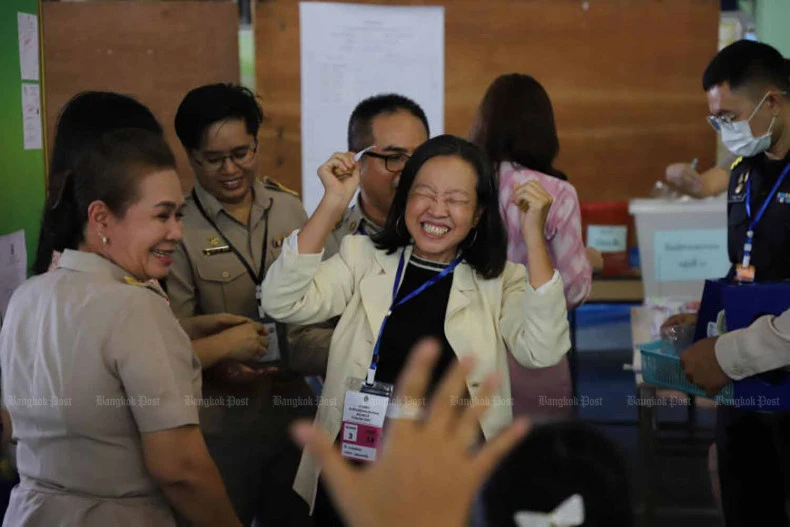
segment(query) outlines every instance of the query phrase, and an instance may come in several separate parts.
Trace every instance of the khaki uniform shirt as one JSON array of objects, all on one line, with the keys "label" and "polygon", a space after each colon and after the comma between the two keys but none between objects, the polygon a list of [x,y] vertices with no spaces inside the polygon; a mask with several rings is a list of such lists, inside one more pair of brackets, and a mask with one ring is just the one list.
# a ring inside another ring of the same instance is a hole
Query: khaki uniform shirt
[{"label": "khaki uniform shirt", "polygon": [[[270,179],[255,182],[253,186],[254,197],[248,225],[243,225],[226,212],[218,200],[197,183],[194,190],[204,210],[221,232],[217,231],[198,209],[191,193],[187,194],[183,220],[184,230],[182,242],[175,253],[167,283],[167,290],[174,314],[180,319],[202,314],[227,313],[258,319],[258,305],[255,292],[257,285],[237,255],[231,251],[206,255],[203,250],[227,245],[226,238],[239,252],[257,275],[264,263],[267,269],[279,255],[283,241],[292,231],[301,227],[307,218],[299,197]],[[236,434],[254,430],[262,431],[276,427],[282,428],[285,435],[289,416],[298,414],[298,404],[291,412],[284,408],[274,408],[272,399],[275,395],[310,396],[310,391],[302,378],[285,381],[267,376],[248,383],[228,383],[208,375],[204,378],[203,399],[200,409],[201,426],[205,435]],[[282,367],[294,367],[293,360],[298,362],[301,343],[292,337],[291,364]],[[310,328],[300,329],[309,333]]]},{"label": "khaki uniform shirt", "polygon": [[325,254],[327,258],[332,256],[338,252],[343,237],[350,234],[358,234],[375,235],[382,229],[372,221],[363,211],[358,194],[356,202],[347,209],[341,221],[336,224],[327,243]]},{"label": "khaki uniform shirt", "polygon": [[14,293],[0,336],[0,366],[2,370],[3,406],[10,412],[17,449],[17,464],[21,482],[13,492],[4,525],[74,525],[103,527],[109,525],[175,525],[173,512],[145,467],[140,434],[199,424],[195,401],[200,397],[201,369],[188,338],[157,289],[132,279],[124,270],[97,254],[68,250],[63,253],[57,269],[27,281]]}]

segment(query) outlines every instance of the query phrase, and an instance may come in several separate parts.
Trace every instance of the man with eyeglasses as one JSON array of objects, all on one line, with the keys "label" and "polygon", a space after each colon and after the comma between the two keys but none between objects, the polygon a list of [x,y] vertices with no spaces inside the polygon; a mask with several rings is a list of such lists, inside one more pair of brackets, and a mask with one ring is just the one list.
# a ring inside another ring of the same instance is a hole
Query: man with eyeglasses
[{"label": "man with eyeglasses", "polygon": [[355,204],[351,206],[333,231],[327,250],[330,255],[337,251],[342,237],[348,234],[376,234],[384,224],[403,168],[414,150],[429,138],[429,127],[426,115],[420,106],[409,98],[395,94],[383,94],[370,97],[360,102],[352,112],[348,126],[348,150],[354,152],[360,152],[373,146],[361,156],[360,190]]},{"label": "man with eyeglasses", "polygon": [[[743,40],[722,49],[707,67],[702,80],[710,110],[709,121],[731,153],[738,156],[731,170],[728,192],[728,248],[732,269],[728,277],[737,282],[776,282],[790,279],[790,105],[790,76],[782,55],[769,45]],[[761,525],[780,527],[790,525],[786,507],[790,494],[790,414],[781,412],[767,413],[720,406],[717,413],[716,441],[723,508],[727,527]],[[715,385],[720,389],[730,378],[739,379],[764,370],[786,354],[787,350],[773,344],[757,349],[742,349],[734,336],[725,335],[718,339],[703,339],[681,356],[688,376],[709,388]],[[767,319],[749,330],[751,345],[770,342],[776,328]]]},{"label": "man with eyeglasses", "polygon": [[[386,220],[402,170],[415,149],[427,140],[430,136],[428,121],[423,109],[413,100],[399,94],[380,94],[364,99],[355,107],[349,120],[347,138],[349,151],[363,153],[360,160],[361,166],[360,189],[355,203],[349,207],[340,222],[336,224],[325,247],[325,258],[331,257],[338,252],[342,238],[350,234],[373,235],[380,231]],[[302,351],[293,361],[298,361],[299,371],[310,375],[323,376],[326,372],[330,341],[336,321],[331,321],[306,329],[297,328],[287,334],[291,348],[298,346]]]},{"label": "man with eyeglasses", "polygon": [[[292,330],[274,322],[258,311],[257,289],[268,268],[279,254],[283,239],[308,219],[298,196],[270,179],[259,180],[257,173],[258,132],[264,115],[253,93],[243,87],[227,84],[213,84],[191,90],[182,101],[175,116],[175,130],[189,157],[195,176],[195,186],[187,195],[183,221],[183,239],[175,254],[167,283],[171,306],[178,318],[226,312],[263,322],[267,330],[259,341],[267,350],[262,362],[244,364],[223,358],[223,350],[237,344],[226,339],[217,342],[217,365],[204,369],[203,398],[200,402],[200,422],[208,449],[219,469],[236,512],[246,526],[256,520],[260,526],[298,526],[311,524],[306,505],[292,488],[301,452],[291,443],[287,428],[294,418],[314,416],[315,403],[305,379],[288,374],[291,352],[301,351],[286,347],[285,332]],[[276,367],[267,359],[275,359],[282,352]]]}]

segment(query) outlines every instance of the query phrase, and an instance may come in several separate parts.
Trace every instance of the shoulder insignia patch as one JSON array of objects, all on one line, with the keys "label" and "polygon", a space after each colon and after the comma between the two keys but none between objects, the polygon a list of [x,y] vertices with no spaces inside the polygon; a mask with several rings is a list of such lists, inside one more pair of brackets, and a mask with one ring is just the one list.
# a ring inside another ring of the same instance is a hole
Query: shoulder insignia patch
[{"label": "shoulder insignia patch", "polygon": [[273,179],[269,177],[265,177],[263,181],[265,187],[271,190],[288,193],[299,199],[301,199],[297,192],[285,186]]}]

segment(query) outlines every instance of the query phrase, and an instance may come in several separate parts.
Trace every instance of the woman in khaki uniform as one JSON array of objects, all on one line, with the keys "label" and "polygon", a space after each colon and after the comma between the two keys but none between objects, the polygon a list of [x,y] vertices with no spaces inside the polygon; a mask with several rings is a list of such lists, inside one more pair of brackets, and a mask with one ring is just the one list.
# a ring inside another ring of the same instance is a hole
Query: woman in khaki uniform
[{"label": "woman in khaki uniform", "polygon": [[179,218],[183,203],[173,157],[162,137],[144,130],[125,130],[106,135],[94,151],[83,157],[65,181],[61,198],[46,221],[58,221],[70,241],[56,270],[29,280],[14,293],[0,337],[3,401],[11,416],[21,483],[13,490],[4,526],[172,526],[179,516],[193,525],[239,525],[199,430],[196,401],[200,396],[200,365],[192,351],[189,340],[158,291],[146,282],[166,277],[182,229]]},{"label": "woman in khaki uniform", "polygon": [[[132,97],[112,92],[87,91],[77,94],[64,105],[58,117],[48,176],[48,192],[44,223],[40,233],[37,252],[33,265],[34,275],[58,268],[58,262],[64,248],[75,242],[70,234],[62,230],[69,227],[49,216],[58,212],[52,208],[59,202],[66,175],[73,173],[76,163],[82,156],[96,148],[104,135],[121,129],[132,128],[145,130],[164,137],[163,130],[150,109]],[[260,325],[245,317],[223,313],[180,320],[182,326],[192,340],[193,348],[204,369],[224,359],[248,360],[262,354],[265,350],[261,342],[267,339],[259,337]],[[157,281],[153,280],[151,285],[158,285]]]},{"label": "woman in khaki uniform", "polygon": [[[185,96],[175,117],[175,129],[190,159],[196,178],[194,189],[187,195],[184,211],[184,239],[177,249],[167,285],[173,311],[180,320],[197,315],[225,312],[267,322],[265,314],[259,313],[256,290],[268,268],[279,255],[283,239],[307,220],[298,196],[272,181],[257,179],[257,136],[263,115],[253,93],[239,86],[216,84],[196,88]],[[300,346],[300,338],[290,339],[291,348],[286,350],[285,326],[268,323],[268,349],[261,362],[223,361],[204,374],[204,400],[200,410],[201,424],[209,450],[221,473],[234,506],[243,523],[249,525],[256,519],[259,525],[279,527],[309,525],[307,506],[291,489],[301,453],[288,436],[288,423],[296,417],[313,417],[315,400],[304,379],[288,372],[311,351]]]}]

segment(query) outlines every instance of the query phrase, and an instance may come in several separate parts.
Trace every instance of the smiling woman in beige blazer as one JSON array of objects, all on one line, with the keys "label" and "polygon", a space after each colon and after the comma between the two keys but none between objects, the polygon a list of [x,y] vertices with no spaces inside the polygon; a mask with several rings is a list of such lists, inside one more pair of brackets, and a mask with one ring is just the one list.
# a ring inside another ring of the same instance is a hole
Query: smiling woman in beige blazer
[{"label": "smiling woman in beige blazer", "polygon": [[[570,347],[562,282],[550,262],[542,233],[552,198],[538,185],[526,185],[514,198],[527,210],[522,215],[524,238],[530,251],[529,268],[506,261],[506,234],[499,215],[497,186],[490,163],[481,149],[459,138],[444,135],[430,140],[417,149],[405,168],[384,230],[372,239],[365,236],[345,236],[338,255],[321,262],[322,247],[333,226],[341,217],[358,186],[359,166],[351,153],[337,153],[318,170],[326,195],[302,230],[291,234],[263,283],[261,306],[276,319],[299,324],[313,323],[342,315],[332,338],[322,404],[316,422],[335,439],[339,433],[347,377],[366,378],[378,334],[392,303],[393,287],[400,262],[407,263],[397,296],[398,300],[450,265],[445,277],[412,299],[394,308],[384,328],[376,379],[393,383],[413,342],[427,335],[438,337],[445,345],[434,379],[458,356],[475,354],[478,364],[467,380],[468,393],[475,398],[486,375],[496,370],[503,378],[495,402],[480,423],[483,435],[488,439],[512,421],[507,360],[508,350],[524,366],[543,367],[556,364]],[[294,487],[308,502],[313,504],[319,470],[309,454],[304,454]]]}]

